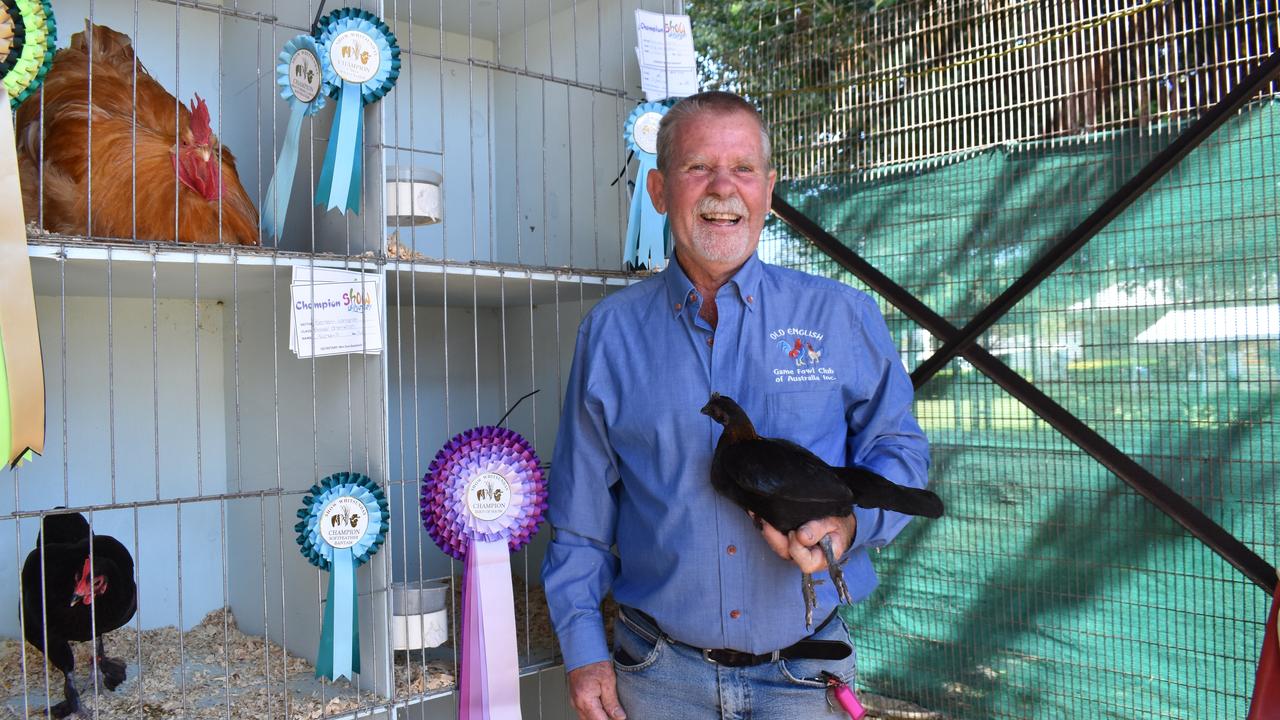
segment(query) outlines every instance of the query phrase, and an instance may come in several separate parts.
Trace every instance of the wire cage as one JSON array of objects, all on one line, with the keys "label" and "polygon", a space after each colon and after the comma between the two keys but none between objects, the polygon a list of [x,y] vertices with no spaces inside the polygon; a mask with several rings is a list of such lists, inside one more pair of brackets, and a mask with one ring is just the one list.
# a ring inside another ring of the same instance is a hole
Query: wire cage
[{"label": "wire cage", "polygon": [[[767,2],[736,18],[732,7],[699,2],[692,5],[705,77],[756,99],[773,127],[780,196],[940,317],[960,329],[988,307],[1220,102],[1280,47],[1280,15],[1272,2],[965,2],[908,0],[867,3]],[[1134,718],[1245,717],[1270,595],[1227,563],[963,357],[954,359],[918,386],[914,411],[932,440],[931,482],[949,504],[945,522],[910,528],[874,560],[883,580],[875,596],[849,613],[864,690],[913,703],[919,717],[1008,718],[1113,717]],[[1044,278],[981,333],[976,344],[1263,558],[1277,558],[1276,390],[1280,372],[1280,286],[1277,282],[1275,86],[1268,85]],[[766,230],[761,257],[872,289],[793,227],[775,220]],[[946,341],[877,294],[908,371],[919,371]]]},{"label": "wire cage", "polygon": [[[458,668],[461,566],[437,549],[422,526],[420,484],[435,453],[449,438],[473,426],[493,424],[527,391],[541,389],[505,420],[549,460],[577,323],[593,303],[637,279],[620,269],[628,188],[610,184],[626,161],[620,129],[641,95],[633,57],[633,9],[674,10],[656,3],[567,0],[384,0],[347,3],[381,17],[399,41],[401,66],[395,89],[364,110],[362,208],[345,214],[316,205],[333,110],[304,118],[299,133],[297,168],[282,234],[236,235],[233,182],[260,209],[288,131],[290,106],[280,98],[275,69],[282,46],[339,5],[311,0],[52,0],[60,49],[67,47],[94,25],[118,31],[139,65],[61,67],[104,105],[88,117],[60,117],[52,80],[18,112],[19,133],[35,133],[34,162],[21,173],[37,209],[26,217],[47,390],[47,440],[43,455],[0,475],[11,489],[0,508],[6,575],[17,578],[44,522],[54,515],[81,513],[97,535],[118,539],[134,561],[137,614],[105,638],[106,655],[127,663],[126,680],[112,691],[95,680],[91,643],[78,643],[75,675],[85,717],[223,718],[442,717],[452,713]],[[364,473],[385,490],[391,514],[387,544],[357,575],[362,670],[351,679],[318,680],[313,673],[327,581],[298,551],[295,515],[311,485],[336,472]],[[291,285],[336,273],[373,299],[382,350],[306,358],[294,354]],[[538,575],[546,533],[512,558],[524,716],[571,717]],[[0,597],[0,716],[46,717],[63,697],[63,678],[23,636],[21,601],[33,589],[15,581]],[[145,199],[152,185],[175,186],[176,113],[197,95],[207,105],[223,191],[203,217]],[[53,157],[77,146],[82,182],[69,194],[92,207],[71,230]],[[79,574],[44,562],[49,581]],[[443,624],[417,625],[427,611],[444,615]],[[146,78],[168,93],[157,102]],[[60,127],[85,132],[71,142]]]}]

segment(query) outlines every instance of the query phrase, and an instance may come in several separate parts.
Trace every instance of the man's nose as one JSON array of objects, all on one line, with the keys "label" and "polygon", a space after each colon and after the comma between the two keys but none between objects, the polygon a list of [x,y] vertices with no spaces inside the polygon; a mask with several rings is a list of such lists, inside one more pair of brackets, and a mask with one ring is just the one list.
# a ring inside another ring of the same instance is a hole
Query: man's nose
[{"label": "man's nose", "polygon": [[720,168],[713,171],[707,186],[708,194],[718,197],[725,197],[734,194],[736,191],[731,172],[726,168]]}]

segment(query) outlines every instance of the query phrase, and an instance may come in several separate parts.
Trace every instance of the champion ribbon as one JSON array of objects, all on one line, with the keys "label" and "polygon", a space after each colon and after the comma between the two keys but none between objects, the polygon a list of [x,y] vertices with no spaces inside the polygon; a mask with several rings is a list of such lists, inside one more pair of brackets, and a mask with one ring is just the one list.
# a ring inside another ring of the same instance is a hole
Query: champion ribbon
[{"label": "champion ribbon", "polygon": [[485,426],[466,431],[452,438],[437,454],[423,480],[421,506],[423,522],[427,532],[444,552],[464,562],[461,652],[458,711],[460,720],[520,719],[519,681],[510,554],[527,544],[537,530],[547,506],[545,480],[535,451],[520,435],[503,427]]},{"label": "champion ribbon", "polygon": [[628,149],[634,152],[639,162],[630,204],[624,250],[624,267],[629,270],[644,267],[654,269],[667,258],[667,220],[665,214],[659,213],[653,205],[647,190],[647,179],[650,171],[657,169],[657,135],[659,124],[668,107],[661,103],[643,103],[632,112],[625,124],[623,137]]},{"label": "champion ribbon", "polygon": [[328,209],[359,212],[362,183],[363,107],[377,101],[393,88],[400,71],[400,50],[394,35],[385,23],[369,12],[352,8],[342,8],[322,18],[318,24],[320,56],[325,82],[337,95],[338,101],[317,191],[317,204]]},{"label": "champion ribbon", "polygon": [[0,97],[10,101],[0,107],[0,287],[5,288],[5,300],[0,303],[0,464],[13,467],[43,449],[45,434],[45,389],[39,336],[11,111],[40,88],[52,62],[57,29],[49,0],[0,0]]},{"label": "champion ribbon", "polygon": [[280,96],[289,104],[290,112],[286,131],[273,176],[263,202],[260,224],[265,236],[278,238],[282,235],[296,170],[300,132],[304,118],[316,114],[325,105],[325,96],[330,89],[326,86],[320,62],[320,52],[313,36],[303,34],[288,41],[278,56],[276,84],[280,86]]},{"label": "champion ribbon", "polygon": [[295,525],[301,552],[313,565],[330,572],[316,665],[316,676],[334,680],[360,672],[358,605],[355,570],[377,553],[387,534],[388,506],[385,494],[369,477],[355,473],[340,473],[329,476],[311,488],[297,514],[301,521]]}]

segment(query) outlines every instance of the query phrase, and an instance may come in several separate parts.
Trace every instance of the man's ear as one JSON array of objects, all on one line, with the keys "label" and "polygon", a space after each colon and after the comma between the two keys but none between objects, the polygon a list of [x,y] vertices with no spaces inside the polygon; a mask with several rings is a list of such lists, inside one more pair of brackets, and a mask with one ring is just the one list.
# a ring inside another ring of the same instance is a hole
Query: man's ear
[{"label": "man's ear", "polygon": [[656,211],[661,214],[665,214],[665,204],[664,187],[665,179],[660,171],[656,169],[651,169],[646,179],[646,186],[652,203]]}]

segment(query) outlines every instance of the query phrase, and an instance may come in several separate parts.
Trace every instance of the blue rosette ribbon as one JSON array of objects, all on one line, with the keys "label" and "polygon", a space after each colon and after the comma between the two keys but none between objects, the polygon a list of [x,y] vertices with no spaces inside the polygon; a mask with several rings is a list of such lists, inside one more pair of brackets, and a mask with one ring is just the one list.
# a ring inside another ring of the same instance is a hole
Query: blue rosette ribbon
[{"label": "blue rosette ribbon", "polygon": [[370,12],[353,8],[343,8],[326,15],[317,25],[320,52],[325,81],[336,92],[337,107],[317,191],[317,204],[327,209],[338,208],[344,213],[349,209],[359,214],[362,180],[363,106],[376,102],[394,87],[401,68],[400,50],[395,36],[384,22]]},{"label": "blue rosette ribbon", "polygon": [[666,214],[659,213],[653,205],[647,190],[647,179],[650,171],[657,169],[657,151],[656,142],[658,125],[669,107],[662,103],[642,103],[631,113],[624,127],[623,138],[628,149],[637,156],[639,163],[631,199],[624,249],[624,265],[628,270],[643,267],[653,269],[668,256]]},{"label": "blue rosette ribbon", "polygon": [[320,51],[312,35],[301,34],[288,41],[278,55],[276,83],[280,89],[280,96],[290,107],[288,124],[273,176],[263,202],[260,222],[264,235],[277,238],[282,235],[296,171],[300,133],[304,118],[314,115],[323,107],[330,89],[327,85],[320,61]]},{"label": "blue rosette ribbon", "polygon": [[326,677],[332,680],[360,672],[358,605],[354,570],[369,560],[383,544],[388,530],[389,511],[385,493],[369,477],[356,473],[337,473],[312,486],[297,514],[301,520],[295,525],[301,552],[313,565],[330,572],[328,590],[316,664],[316,677]]}]

